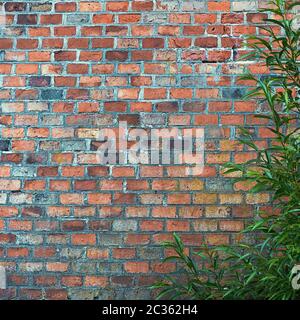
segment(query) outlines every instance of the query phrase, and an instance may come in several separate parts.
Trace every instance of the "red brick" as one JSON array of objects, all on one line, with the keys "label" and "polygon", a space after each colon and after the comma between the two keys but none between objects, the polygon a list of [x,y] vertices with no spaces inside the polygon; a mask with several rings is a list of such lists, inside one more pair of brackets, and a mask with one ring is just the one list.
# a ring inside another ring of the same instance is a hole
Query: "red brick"
[{"label": "red brick", "polygon": [[61,283],[63,286],[70,287],[81,287],[83,283],[82,277],[78,276],[63,276],[61,279]]},{"label": "red brick", "polygon": [[72,237],[72,244],[75,245],[92,245],[96,244],[96,235],[94,234],[86,234],[82,233],[84,234],[73,234]]},{"label": "red brick", "polygon": [[28,248],[8,248],[7,252],[7,256],[10,258],[12,258],[25,257],[29,255],[29,251]]},{"label": "red brick", "polygon": [[125,271],[129,273],[147,273],[149,270],[149,266],[148,262],[144,262],[140,261],[141,262],[126,262],[124,265]]},{"label": "red brick", "polygon": [[107,277],[99,276],[86,276],[84,282],[85,286],[90,287],[106,287],[108,285],[108,281]]},{"label": "red brick", "polygon": [[67,290],[61,289],[46,289],[45,292],[46,296],[44,297],[48,300],[67,300],[68,294],[67,295]]}]

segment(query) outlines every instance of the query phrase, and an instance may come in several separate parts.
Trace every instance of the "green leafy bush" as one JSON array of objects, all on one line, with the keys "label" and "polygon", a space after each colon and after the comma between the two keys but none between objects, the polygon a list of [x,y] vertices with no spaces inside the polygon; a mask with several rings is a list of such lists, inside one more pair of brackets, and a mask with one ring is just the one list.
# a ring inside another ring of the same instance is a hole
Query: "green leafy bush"
[{"label": "green leafy bush", "polygon": [[[237,181],[249,181],[253,186],[250,192],[271,192],[274,211],[270,213],[258,211],[254,221],[242,232],[246,237],[251,235],[257,240],[252,244],[243,241],[234,245],[209,248],[206,244],[190,256],[186,254],[181,240],[175,233],[173,242],[164,243],[164,248],[175,250],[175,255],[166,259],[176,261],[184,268],[181,277],[169,276],[151,287],[159,291],[158,297],[200,299],[300,299],[300,290],[294,290],[291,284],[293,275],[292,270],[295,265],[300,263],[300,137],[299,130],[300,110],[299,97],[300,93],[299,44],[300,30],[297,24],[297,16],[292,14],[293,9],[300,3],[280,0],[272,0],[268,8],[263,10],[270,18],[266,19],[266,26],[260,27],[268,37],[256,36],[249,37],[247,42],[250,52],[242,58],[263,61],[270,71],[267,75],[257,77],[249,72],[241,78],[256,83],[254,89],[250,90],[246,97],[259,99],[268,106],[268,113],[255,115],[268,121],[268,127],[274,136],[266,149],[261,149],[248,128],[240,128],[240,142],[248,150],[256,151],[256,158],[242,164],[226,163],[226,173],[234,173],[238,176]],[[274,26],[279,28],[280,32],[274,32]]]}]

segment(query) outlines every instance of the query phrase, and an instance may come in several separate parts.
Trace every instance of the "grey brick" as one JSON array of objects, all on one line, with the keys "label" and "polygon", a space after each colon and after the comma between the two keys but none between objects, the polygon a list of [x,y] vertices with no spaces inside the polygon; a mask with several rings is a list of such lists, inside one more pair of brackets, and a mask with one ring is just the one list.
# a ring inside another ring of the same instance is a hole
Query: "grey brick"
[{"label": "grey brick", "polygon": [[90,22],[90,15],[86,14],[81,14],[75,13],[77,14],[67,15],[67,23],[72,24],[77,24],[86,23]]},{"label": "grey brick", "polygon": [[114,231],[133,231],[137,230],[137,221],[133,220],[116,220],[114,221],[112,226]]},{"label": "grey brick", "polygon": [[238,88],[223,88],[222,91],[222,97],[226,99],[241,99],[246,93],[246,89]]},{"label": "grey brick", "polygon": [[142,248],[138,248],[138,257],[142,259],[148,259],[146,260],[157,259],[161,259],[163,255],[163,249],[160,247],[144,247]]},{"label": "grey brick", "polygon": [[139,297],[139,299],[146,300],[151,299],[151,290],[148,288],[143,288],[139,287],[141,288],[130,288],[126,290],[126,293],[124,297],[125,300],[129,300],[136,299],[136,297]]},{"label": "grey brick", "polygon": [[250,11],[257,10],[258,6],[258,1],[256,0],[242,0],[240,1],[236,1],[232,2],[232,11]]},{"label": "grey brick", "polygon": [[120,299],[119,291],[112,288],[106,288],[99,291],[99,293],[98,300],[115,300]]},{"label": "grey brick", "polygon": [[120,263],[100,262],[98,265],[98,269],[100,273],[107,273],[111,274],[114,273],[122,273],[123,267],[122,269],[122,264]]},{"label": "grey brick", "polygon": [[56,194],[52,194],[46,193],[48,194],[42,193],[39,194],[36,194],[35,193],[33,202],[36,204],[49,204],[54,205],[52,204],[57,204],[58,200],[58,196]]},{"label": "grey brick", "polygon": [[68,290],[68,298],[71,300],[94,300],[98,299],[99,294],[100,290],[98,289],[84,289],[72,288]]},{"label": "grey brick", "polygon": [[145,114],[141,114],[141,121],[142,125],[146,126],[151,125],[164,125],[165,123],[165,116],[162,114],[157,114],[151,113],[153,114],[149,114],[143,113]]},{"label": "grey brick", "polygon": [[7,194],[3,193],[0,193],[0,204],[5,204],[7,200]]},{"label": "grey brick", "polygon": [[63,121],[62,116],[60,115],[50,114],[46,114],[48,115],[43,115],[41,118],[41,124],[47,126],[52,126],[62,125]]},{"label": "grey brick", "polygon": [[195,10],[200,11],[204,11],[206,8],[206,1],[184,0],[182,5],[182,9],[185,11],[193,11]]},{"label": "grey brick", "polygon": [[3,30],[3,34],[6,36],[20,36],[24,35],[25,31],[25,28],[21,27],[13,28],[15,27],[9,27],[11,28],[6,28]]},{"label": "grey brick", "polygon": [[20,244],[38,245],[42,244],[43,243],[43,239],[42,235],[30,234],[21,234],[17,235],[17,243]]},{"label": "grey brick", "polygon": [[36,168],[34,167],[16,167],[12,168],[12,175],[16,177],[35,177],[36,173]]},{"label": "grey brick", "polygon": [[63,95],[63,90],[49,89],[45,90],[42,90],[41,93],[41,99],[46,100],[57,100],[62,99]]},{"label": "grey brick", "polygon": [[204,81],[203,77],[191,77],[183,76],[185,77],[181,77],[181,84],[182,86],[191,87],[199,87],[204,85]]},{"label": "grey brick", "polygon": [[123,242],[122,236],[119,234],[108,234],[103,233],[99,234],[99,245],[121,245]]},{"label": "grey brick", "polygon": [[103,126],[112,125],[113,123],[113,116],[108,114],[103,114],[99,115],[96,115],[94,118],[94,124],[97,126]]},{"label": "grey brick", "polygon": [[32,262],[28,263],[20,263],[19,266],[20,271],[27,272],[37,272],[42,270],[43,268],[43,264],[39,262]]},{"label": "grey brick", "polygon": [[156,24],[166,23],[168,20],[168,16],[166,14],[162,13],[147,13],[143,15],[143,21],[146,23],[158,23]]},{"label": "grey brick", "polygon": [[72,262],[71,265],[71,269],[76,272],[83,273],[92,274],[96,273],[96,263],[92,262]]},{"label": "grey brick", "polygon": [[176,78],[174,77],[156,77],[155,80],[157,82],[155,82],[157,86],[172,86],[176,84]]},{"label": "grey brick", "polygon": [[10,140],[0,140],[0,151],[9,151],[10,149]]},{"label": "grey brick", "polygon": [[76,260],[84,257],[84,249],[66,248],[62,248],[60,252],[60,256],[69,260]]},{"label": "grey brick", "polygon": [[51,11],[52,7],[52,3],[44,2],[46,3],[40,2],[42,3],[29,3],[30,7],[30,11],[37,12],[44,12]]},{"label": "grey brick", "polygon": [[62,150],[67,151],[82,151],[87,150],[86,141],[75,140],[73,141],[62,141]]},{"label": "grey brick", "polygon": [[180,2],[182,1],[174,0],[169,1],[165,0],[161,0],[163,1],[160,1],[163,6],[164,7],[165,7],[170,11],[176,11],[180,10]]},{"label": "grey brick", "polygon": [[5,290],[6,288],[6,271],[4,267],[2,266],[0,266],[0,289]]},{"label": "grey brick", "polygon": [[217,179],[212,178],[208,179],[207,179],[205,184],[206,186],[206,190],[213,192],[227,192],[233,191],[232,183],[233,182],[228,179],[221,179],[215,178]]},{"label": "grey brick", "polygon": [[48,150],[46,151],[57,151],[61,150],[60,147],[60,142],[58,141],[41,141],[39,145],[39,149],[44,151]]},{"label": "grey brick", "polygon": [[31,204],[32,202],[32,196],[31,194],[21,193],[11,193],[9,197],[9,201],[13,204]]}]

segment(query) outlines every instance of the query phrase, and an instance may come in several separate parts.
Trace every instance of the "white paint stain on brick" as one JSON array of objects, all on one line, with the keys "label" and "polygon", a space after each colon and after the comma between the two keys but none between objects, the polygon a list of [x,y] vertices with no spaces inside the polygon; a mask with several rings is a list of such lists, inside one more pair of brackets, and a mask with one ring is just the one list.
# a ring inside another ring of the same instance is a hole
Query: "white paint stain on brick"
[{"label": "white paint stain on brick", "polygon": [[252,11],[256,11],[258,7],[258,2],[256,1],[242,1],[244,0],[240,1],[232,2],[232,11],[238,11],[236,12],[243,11],[248,11],[246,12]]},{"label": "white paint stain on brick", "polygon": [[0,28],[5,28],[6,22],[6,14],[4,4],[0,4]]},{"label": "white paint stain on brick", "polygon": [[0,266],[0,289],[6,289],[6,271],[4,267]]}]

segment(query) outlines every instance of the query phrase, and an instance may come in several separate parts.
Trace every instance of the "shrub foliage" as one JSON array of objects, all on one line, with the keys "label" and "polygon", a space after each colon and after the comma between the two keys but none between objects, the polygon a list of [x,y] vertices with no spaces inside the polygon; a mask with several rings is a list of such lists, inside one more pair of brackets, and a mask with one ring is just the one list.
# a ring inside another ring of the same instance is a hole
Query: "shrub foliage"
[{"label": "shrub foliage", "polygon": [[300,30],[298,26],[298,16],[293,12],[300,3],[295,1],[273,0],[266,9],[260,10],[268,15],[264,25],[260,26],[262,36],[252,36],[247,38],[247,46],[251,49],[242,59],[261,61],[265,64],[269,72],[262,76],[257,76],[248,72],[242,76],[242,80],[250,81],[256,84],[247,94],[246,99],[258,99],[267,106],[268,112],[255,116],[268,121],[268,128],[274,136],[265,149],[261,149],[251,131],[246,128],[240,128],[239,142],[248,150],[255,151],[256,157],[242,164],[229,163],[225,165],[226,173],[238,176],[237,181],[248,181],[252,186],[251,193],[269,192],[272,197],[273,212],[258,211],[251,224],[242,231],[244,238],[255,238],[255,242],[250,244],[245,240],[230,246],[209,247],[205,244],[190,256],[185,253],[185,247],[179,236],[174,233],[174,241],[164,243],[163,247],[174,250],[175,254],[165,259],[177,262],[184,268],[179,280],[175,275],[166,277],[151,287],[159,291],[158,298],[188,299],[300,299],[300,291],[293,288],[291,284],[293,276],[292,271],[294,266],[300,263],[300,136],[299,132],[300,108],[299,100],[300,90],[300,76],[299,69],[300,59],[299,44]]}]

